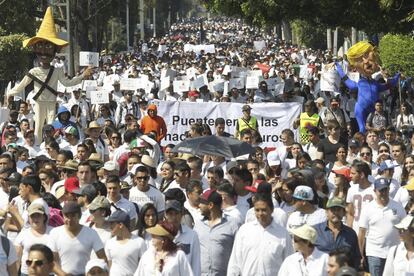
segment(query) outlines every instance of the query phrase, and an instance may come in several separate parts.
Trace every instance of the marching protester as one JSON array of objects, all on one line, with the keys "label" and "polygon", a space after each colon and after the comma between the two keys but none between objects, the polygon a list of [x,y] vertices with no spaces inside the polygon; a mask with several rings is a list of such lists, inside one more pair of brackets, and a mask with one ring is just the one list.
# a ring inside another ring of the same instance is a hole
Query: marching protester
[{"label": "marching protester", "polygon": [[[412,236],[414,204],[414,171],[411,100],[405,96],[400,99],[401,114],[392,111],[380,91],[395,86],[398,75],[391,79],[378,67],[377,48],[363,40],[349,48],[346,57],[333,56],[331,52],[295,45],[271,33],[265,34],[237,19],[221,18],[203,19],[203,28],[192,19],[178,20],[165,35],[135,42],[133,48],[121,53],[102,53],[95,68],[81,68],[76,76],[66,78],[60,58],[50,63],[66,42],[57,37],[50,8],[48,9],[36,36],[24,42],[24,46],[31,46],[36,54],[36,66],[15,86],[5,94],[10,107],[0,119],[0,221],[4,235],[0,245],[0,275],[68,275],[243,275],[355,275],[356,270],[376,275],[402,275],[414,273]],[[80,84],[85,78],[97,84],[93,91]],[[26,97],[22,92],[33,80],[35,89]],[[347,72],[361,75],[358,82],[350,79]],[[107,95],[102,103],[90,94]],[[378,80],[367,72],[378,68]]]}]

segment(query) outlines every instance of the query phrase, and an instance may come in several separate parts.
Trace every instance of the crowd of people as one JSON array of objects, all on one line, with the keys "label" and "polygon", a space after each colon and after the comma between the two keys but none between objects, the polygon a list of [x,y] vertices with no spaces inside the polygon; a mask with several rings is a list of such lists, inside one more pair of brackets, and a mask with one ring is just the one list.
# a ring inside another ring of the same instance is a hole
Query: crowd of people
[{"label": "crowd of people", "polygon": [[[92,104],[85,87],[58,91],[55,122],[43,126],[39,136],[33,129],[43,123],[35,120],[33,92],[8,99],[9,116],[0,126],[1,139],[0,160],[0,212],[3,234],[0,246],[0,275],[156,275],[244,275],[330,275],[358,275],[364,271],[374,276],[414,274],[414,147],[411,79],[401,74],[399,91],[392,89],[375,103],[375,110],[368,115],[364,132],[360,132],[355,115],[355,105],[360,94],[342,84],[338,91],[321,91],[321,72],[335,61],[347,71],[347,58],[333,56],[330,52],[292,45],[273,34],[262,34],[238,20],[216,18],[211,20],[182,22],[173,25],[169,34],[140,43],[133,52],[101,55],[100,65],[89,78],[110,91],[109,104]],[[193,155],[175,152],[173,144],[162,144],[169,130],[152,100],[173,101],[243,103],[243,116],[237,119],[236,133],[228,133],[224,118],[216,118],[213,127],[195,121],[187,132],[188,138],[214,135],[238,139],[251,145],[254,150],[251,154],[229,160],[221,156]],[[257,119],[251,115],[252,103],[274,103],[301,102],[304,110],[291,126],[280,133],[280,144],[269,147],[263,147]],[[233,86],[231,80],[243,70],[260,72],[258,89],[249,89]],[[162,79],[168,75],[178,80],[194,81],[197,76],[205,76],[206,85],[174,92],[173,79],[162,90]],[[121,90],[121,81],[126,78],[146,79],[147,87],[135,90]],[[188,45],[215,45],[214,52],[186,50]],[[384,68],[374,78],[385,82],[389,76]],[[56,56],[53,66],[65,68],[65,63]],[[299,68],[307,65],[306,77],[301,76]],[[285,83],[281,92],[275,88],[274,83]]]}]

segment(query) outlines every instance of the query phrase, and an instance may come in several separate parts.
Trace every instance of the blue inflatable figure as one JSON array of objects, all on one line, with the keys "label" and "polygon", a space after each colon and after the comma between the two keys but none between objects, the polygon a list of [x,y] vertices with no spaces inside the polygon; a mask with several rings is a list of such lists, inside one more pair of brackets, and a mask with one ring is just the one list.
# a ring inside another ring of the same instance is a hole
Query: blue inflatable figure
[{"label": "blue inflatable figure", "polygon": [[355,107],[355,115],[359,128],[360,132],[365,133],[366,130],[365,125],[368,114],[374,111],[375,102],[379,99],[379,93],[396,86],[400,75],[398,72],[392,79],[388,79],[387,83],[381,83],[371,78],[372,74],[379,71],[379,57],[377,49],[373,45],[366,41],[361,41],[352,46],[347,53],[347,58],[351,68],[355,68],[360,74],[360,78],[358,82],[353,81],[347,77],[339,63],[336,63],[336,68],[341,78],[349,89],[358,91],[358,98]]}]

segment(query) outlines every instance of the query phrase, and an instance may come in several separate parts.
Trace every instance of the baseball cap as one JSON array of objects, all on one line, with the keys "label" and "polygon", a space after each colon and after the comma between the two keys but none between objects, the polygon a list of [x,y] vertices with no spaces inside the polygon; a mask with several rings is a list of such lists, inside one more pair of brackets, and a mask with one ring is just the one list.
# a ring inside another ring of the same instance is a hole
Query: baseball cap
[{"label": "baseball cap", "polygon": [[209,189],[202,194],[199,199],[200,203],[208,204],[210,202],[217,206],[221,206],[222,201],[222,197],[215,191],[217,190]]},{"label": "baseball cap", "polygon": [[396,166],[393,162],[392,160],[385,160],[380,163],[379,171],[382,172],[385,170],[390,169],[394,169]]},{"label": "baseball cap", "polygon": [[333,173],[338,175],[342,175],[343,176],[349,181],[351,180],[350,172],[350,168],[346,167],[343,167],[343,168],[335,170],[332,170]]},{"label": "baseball cap", "polygon": [[179,201],[175,200],[170,200],[168,201],[167,202],[165,207],[165,211],[168,212],[170,210],[174,210],[178,212],[181,212],[183,207],[181,203]]},{"label": "baseball cap", "polygon": [[119,171],[119,166],[117,162],[113,161],[109,161],[105,162],[103,169],[107,171]]},{"label": "baseball cap", "polygon": [[377,190],[381,190],[389,187],[390,183],[390,180],[389,180],[385,178],[379,178],[374,181],[374,188]]},{"label": "baseball cap", "polygon": [[267,161],[269,166],[271,167],[272,166],[276,166],[281,164],[280,159],[278,154],[276,150],[272,150],[274,151],[270,151],[267,156]]},{"label": "baseball cap", "polygon": [[252,108],[251,109],[250,105],[243,105],[242,110],[242,111],[251,110]]},{"label": "baseball cap", "polygon": [[145,142],[141,139],[137,138],[137,139],[132,140],[129,146],[129,147],[132,151],[133,148],[141,148],[145,147]]},{"label": "baseball cap", "polygon": [[88,184],[84,186],[80,189],[80,190],[79,194],[83,196],[87,196],[91,198],[92,198],[96,197],[97,193],[96,189],[92,184]]},{"label": "baseball cap", "polygon": [[263,184],[265,184],[265,181],[258,179],[256,179],[253,183],[253,185],[251,186],[245,186],[244,189],[251,192],[256,193],[257,193],[258,187],[262,185]]},{"label": "baseball cap", "polygon": [[125,224],[129,224],[130,220],[130,219],[129,215],[125,212],[121,210],[118,210],[116,211],[110,215],[110,217],[106,220],[109,222],[116,222]]},{"label": "baseball cap", "polygon": [[46,214],[45,210],[42,204],[39,204],[36,203],[32,204],[28,207],[27,212],[28,210],[28,215],[31,216],[33,214],[37,213],[42,214]]},{"label": "baseball cap", "polygon": [[400,229],[407,230],[413,222],[414,218],[414,216],[409,214],[397,224],[394,227],[398,229]]},{"label": "baseball cap", "polygon": [[21,174],[17,172],[14,172],[10,174],[11,175],[7,177],[7,181],[13,183],[17,183],[19,184],[21,182],[22,176]]},{"label": "baseball cap", "polygon": [[79,193],[80,191],[80,187],[79,180],[75,177],[69,177],[71,178],[67,178],[64,183],[65,190],[70,193]]},{"label": "baseball cap", "polygon": [[97,196],[91,203],[88,208],[92,211],[99,209],[110,209],[110,204],[107,198],[103,196]]},{"label": "baseball cap", "polygon": [[64,131],[65,134],[69,134],[77,137],[79,136],[79,133],[76,127],[72,126],[69,126],[65,128]]},{"label": "baseball cap", "polygon": [[355,139],[351,139],[350,141],[349,139],[348,146],[351,147],[359,147],[359,142]]},{"label": "baseball cap", "polygon": [[312,188],[308,186],[300,185],[296,187],[293,194],[293,198],[301,200],[310,201],[312,201],[314,197],[314,194]]},{"label": "baseball cap", "polygon": [[290,231],[292,234],[302,239],[309,241],[313,244],[315,244],[317,237],[317,233],[315,229],[313,227],[306,224],[296,228],[291,228]]},{"label": "baseball cap", "polygon": [[63,215],[64,214],[71,213],[79,213],[81,212],[81,208],[80,205],[73,201],[69,201],[67,202],[66,202],[62,210]]},{"label": "baseball cap", "polygon": [[345,209],[346,207],[344,199],[338,198],[339,197],[334,197],[332,198],[331,198],[327,201],[326,208],[339,207],[341,207]]},{"label": "baseball cap", "polygon": [[104,271],[109,272],[108,267],[106,263],[103,259],[92,259],[88,261],[85,268],[85,272],[88,273],[92,268],[97,267],[101,268]]}]

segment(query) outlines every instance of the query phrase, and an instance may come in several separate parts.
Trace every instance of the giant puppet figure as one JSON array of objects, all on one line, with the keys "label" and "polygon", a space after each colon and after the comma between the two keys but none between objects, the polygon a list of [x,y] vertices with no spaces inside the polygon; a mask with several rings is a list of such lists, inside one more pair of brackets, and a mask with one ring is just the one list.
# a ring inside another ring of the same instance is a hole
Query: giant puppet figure
[{"label": "giant puppet figure", "polygon": [[87,68],[82,75],[69,79],[64,74],[63,68],[55,68],[50,64],[57,52],[69,43],[58,38],[56,33],[54,21],[51,8],[48,7],[38,32],[34,37],[27,39],[23,41],[23,47],[31,47],[36,55],[40,66],[31,69],[21,81],[21,82],[7,93],[8,97],[13,96],[24,90],[26,86],[33,84],[34,90],[33,100],[35,101],[34,109],[35,133],[39,144],[42,139],[42,129],[45,123],[51,124],[55,118],[57,91],[57,85],[59,80],[64,86],[73,86],[80,83],[84,77],[90,76],[92,68]]},{"label": "giant puppet figure", "polygon": [[351,90],[358,90],[358,98],[355,107],[355,114],[358,124],[360,132],[365,133],[365,125],[368,114],[374,111],[375,102],[379,99],[379,93],[395,86],[398,82],[399,74],[396,74],[393,78],[388,80],[387,83],[382,84],[372,78],[372,75],[380,70],[379,65],[379,55],[377,49],[370,43],[366,41],[361,41],[352,46],[347,53],[347,58],[351,67],[356,69],[360,73],[360,78],[358,82],[349,79],[342,69],[339,63],[336,63],[336,69],[347,87]]}]

